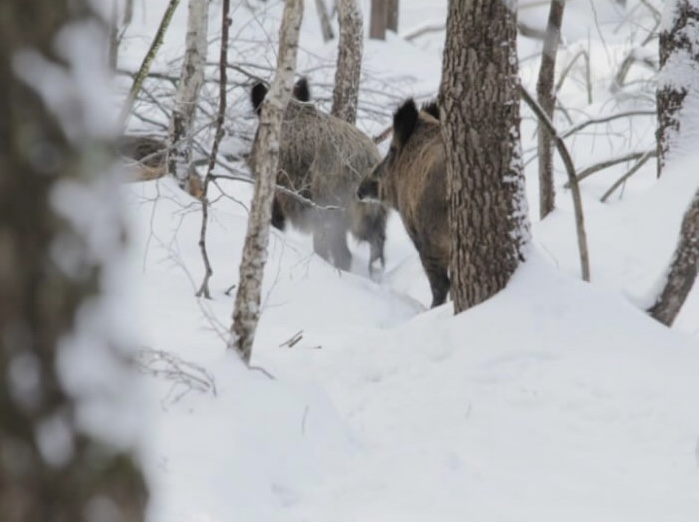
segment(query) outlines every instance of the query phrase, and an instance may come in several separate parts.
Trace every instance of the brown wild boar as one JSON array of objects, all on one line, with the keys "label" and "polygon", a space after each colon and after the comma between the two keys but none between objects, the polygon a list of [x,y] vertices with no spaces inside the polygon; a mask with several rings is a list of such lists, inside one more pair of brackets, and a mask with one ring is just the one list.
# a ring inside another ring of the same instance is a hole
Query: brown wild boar
[{"label": "brown wild boar", "polygon": [[359,198],[365,200],[377,199],[398,210],[408,234],[416,248],[429,281],[433,297],[432,308],[445,303],[450,285],[448,272],[450,252],[446,190],[446,171],[444,147],[440,132],[438,106],[433,103],[418,110],[413,100],[409,99],[394,113],[392,142],[386,156],[360,184],[357,193]]},{"label": "brown wild boar", "polygon": [[[369,270],[373,273],[375,261],[384,266],[384,250],[387,209],[377,202],[361,202],[355,195],[361,180],[381,158],[373,141],[349,123],[320,111],[311,103],[307,81],[302,77],[294,87],[294,98],[289,103],[284,116],[280,140],[279,168],[276,183],[313,202],[315,206],[291,194],[277,190],[274,196],[272,225],[283,231],[287,219],[296,227],[313,234],[314,251],[340,269],[349,270],[351,263],[351,254],[347,245],[348,229],[358,240],[368,242],[370,246]],[[258,115],[268,88],[264,84],[258,83],[252,88],[251,101]],[[256,134],[248,161],[254,173],[257,138]]]}]

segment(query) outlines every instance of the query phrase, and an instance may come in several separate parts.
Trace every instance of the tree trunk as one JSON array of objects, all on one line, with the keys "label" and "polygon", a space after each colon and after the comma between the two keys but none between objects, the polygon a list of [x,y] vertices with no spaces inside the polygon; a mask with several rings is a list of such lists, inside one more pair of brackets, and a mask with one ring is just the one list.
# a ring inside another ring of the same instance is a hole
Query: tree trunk
[{"label": "tree trunk", "polygon": [[316,8],[318,14],[324,41],[324,42],[328,42],[334,38],[334,34],[330,23],[330,19],[325,1],[326,0],[315,0]]},{"label": "tree trunk", "polygon": [[399,0],[388,0],[387,23],[387,29],[391,30],[396,33],[398,32],[399,10]]},{"label": "tree trunk", "polygon": [[134,6],[134,0],[126,0],[123,21],[123,26],[129,26],[133,18]]},{"label": "tree trunk", "polygon": [[[196,295],[210,300],[209,281],[213,275],[213,271],[206,242],[207,236],[210,203],[208,199],[208,191],[213,178],[213,171],[216,165],[219,148],[224,135],[224,126],[227,104],[227,82],[228,50],[230,34],[230,0],[222,0],[220,52],[219,57],[219,103],[216,121],[216,130],[202,189],[199,198],[202,204],[202,219],[200,231],[199,245],[205,270],[204,278]],[[199,179],[197,176],[190,179]]]},{"label": "tree trunk", "polygon": [[196,175],[192,162],[193,138],[193,126],[199,93],[204,81],[204,71],[207,55],[208,15],[209,0],[189,0],[186,42],[186,49],[180,77],[175,96],[175,101],[169,129],[168,165],[169,171],[178,181],[181,188],[185,188],[189,178]]},{"label": "tree trunk", "polygon": [[[146,494],[143,478],[131,459],[94,435],[84,423],[85,400],[113,412],[118,405],[103,397],[120,397],[130,385],[112,377],[125,373],[125,366],[101,322],[104,303],[103,281],[115,278],[109,261],[119,258],[125,234],[113,194],[117,189],[105,178],[96,181],[94,172],[108,172],[110,160],[103,123],[94,124],[104,114],[95,114],[83,101],[95,93],[85,93],[79,82],[69,83],[86,74],[107,76],[108,29],[94,17],[90,2],[83,0],[24,0],[2,3],[0,22],[0,115],[0,370],[0,519],[6,522],[74,521],[106,519],[122,522],[142,521]],[[58,55],[55,45],[59,32],[69,48],[103,58],[102,68],[78,62],[75,53]],[[43,83],[48,75],[61,80],[60,104],[54,96],[43,96],[46,90],[60,87]],[[95,373],[88,384],[73,364],[79,354],[81,367]],[[104,29],[100,40],[91,32],[75,30],[86,26]],[[99,208],[99,220],[87,212]]]},{"label": "tree trunk", "polygon": [[109,65],[111,70],[115,71],[117,67],[119,42],[119,30],[120,26],[119,19],[119,0],[112,0],[112,9],[110,21],[110,30],[109,55]]},{"label": "tree trunk", "polygon": [[[696,68],[699,61],[699,0],[671,0],[673,5],[666,6],[661,26],[665,29],[660,32],[660,69],[657,96],[658,118],[657,140],[658,154],[658,177],[662,174],[669,162],[690,153],[695,153],[696,144],[699,139],[699,128],[693,120],[695,116],[691,111],[685,112],[685,107],[695,107],[699,99],[699,73]],[[671,325],[679,312],[696,279],[699,260],[699,190],[683,219],[679,241],[666,277],[666,282],[655,303],[648,311],[652,317],[667,325]]]},{"label": "tree trunk", "polygon": [[120,120],[124,125],[128,119],[139,92],[150,70],[151,65],[159,49],[162,45],[164,38],[172,18],[180,0],[170,0],[169,4],[165,11],[155,36],[135,76],[132,84],[121,112]]},{"label": "tree trunk", "polygon": [[[552,122],[555,108],[555,102],[554,79],[557,51],[560,40],[562,18],[565,6],[565,0],[551,0],[547,29],[544,41],[542,57],[537,86],[537,96],[539,104],[544,110]],[[540,219],[545,218],[555,208],[555,196],[553,174],[553,138],[543,125],[539,123],[538,132],[539,189],[540,195]]]},{"label": "tree trunk", "polygon": [[446,155],[449,216],[452,237],[450,270],[452,285],[451,290],[456,314],[491,297],[504,287],[524,256],[529,233],[519,130],[520,126],[516,37],[517,33],[516,16],[513,6],[501,0],[450,0],[449,4],[440,98],[442,129]]},{"label": "tree trunk", "polygon": [[689,136],[685,128],[680,134],[680,126],[688,127],[693,123],[688,120],[680,122],[681,110],[688,95],[694,98],[699,96],[697,65],[699,61],[699,33],[696,28],[699,23],[699,0],[667,0],[676,4],[671,7],[666,7],[664,13],[671,19],[664,19],[661,25],[659,48],[660,70],[658,77],[657,104],[658,126],[656,134],[658,151],[658,178],[661,175],[668,160],[682,151],[694,152],[699,134],[695,129]]},{"label": "tree trunk", "polygon": [[666,282],[655,303],[648,311],[650,315],[667,326],[671,326],[695,283],[699,266],[699,189],[695,195],[689,208],[685,214],[682,222],[679,241],[666,277]]},{"label": "tree trunk", "polygon": [[339,0],[338,6],[340,34],[338,49],[338,57],[333,95],[332,115],[354,124],[356,120],[363,48],[363,24],[362,15],[356,0]]},{"label": "tree trunk", "polygon": [[387,0],[371,0],[370,27],[370,33],[369,35],[371,39],[385,40],[385,35],[388,17],[388,11]]},{"label": "tree trunk", "polygon": [[303,14],[303,0],[287,0],[280,29],[278,58],[275,78],[262,106],[258,131],[259,146],[256,150],[265,155],[255,159],[253,163],[256,167],[254,192],[249,216],[247,233],[240,266],[239,282],[235,302],[229,347],[236,350],[246,365],[250,362],[255,333],[260,316],[261,290],[267,254],[273,200],[279,156],[279,140],[284,112],[291,96],[298,45],[299,31]]}]

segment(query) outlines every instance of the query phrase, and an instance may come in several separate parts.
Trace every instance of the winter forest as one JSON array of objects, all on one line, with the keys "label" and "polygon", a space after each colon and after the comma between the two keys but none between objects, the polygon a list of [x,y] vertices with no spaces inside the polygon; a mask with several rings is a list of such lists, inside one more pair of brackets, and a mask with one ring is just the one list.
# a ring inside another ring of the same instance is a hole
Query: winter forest
[{"label": "winter forest", "polygon": [[589,522],[697,522],[699,516],[699,194],[699,0],[50,0],[2,0],[0,12],[0,522],[353,522],[368,521]]}]

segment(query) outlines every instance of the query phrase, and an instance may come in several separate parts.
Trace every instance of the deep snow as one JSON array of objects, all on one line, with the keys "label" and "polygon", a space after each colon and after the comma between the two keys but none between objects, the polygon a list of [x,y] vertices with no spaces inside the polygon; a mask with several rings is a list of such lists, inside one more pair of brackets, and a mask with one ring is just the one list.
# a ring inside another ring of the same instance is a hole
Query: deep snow
[{"label": "deep snow", "polygon": [[[312,253],[311,239],[297,232],[273,232],[263,294],[264,307],[250,371],[224,349],[234,299],[223,292],[236,282],[251,187],[238,181],[220,184],[229,198],[215,199],[208,239],[214,271],[211,302],[193,298],[203,273],[197,242],[200,223],[199,205],[167,179],[124,187],[132,237],[133,279],[140,292],[135,329],[143,346],[170,352],[209,371],[217,392],[188,391],[161,377],[147,376],[149,419],[143,453],[153,497],[149,518],[155,522],[412,520],[678,522],[699,520],[699,290],[694,290],[673,330],[657,324],[640,310],[650,302],[674,247],[682,214],[697,186],[696,157],[687,159],[657,182],[652,160],[606,205],[597,199],[628,166],[623,165],[594,175],[582,184],[592,267],[592,284],[580,283],[572,211],[562,169],[557,172],[557,211],[541,223],[537,218],[536,161],[527,164],[527,185],[533,236],[530,256],[503,293],[455,318],[450,304],[428,311],[430,291],[415,252],[395,214],[389,222],[386,269],[379,282],[367,277],[367,247],[350,243],[355,255],[352,273],[340,273]],[[576,66],[560,92],[573,123],[560,114],[555,122],[564,129],[587,118],[632,109],[652,109],[652,88],[646,83],[631,84],[619,94],[610,92],[610,78],[622,57],[641,38],[638,27],[652,26],[637,2],[629,1],[634,23],[620,26],[622,14],[613,2],[569,0],[559,64],[565,64],[582,48],[590,52],[593,103],[588,103],[583,68]],[[367,41],[363,100],[383,104],[381,115],[363,118],[359,126],[374,134],[390,123],[390,113],[403,96],[432,97],[439,83],[441,33],[409,44],[392,34],[385,43]],[[568,140],[578,169],[624,151],[652,148],[654,118],[648,115],[592,127]],[[320,41],[313,2],[307,2],[300,65],[316,83],[331,82],[332,67],[312,69],[334,56],[333,44]],[[137,65],[166,2],[148,2],[128,34],[120,64]],[[275,33],[278,4],[270,1],[252,18],[241,4],[235,10],[233,33],[251,38]],[[446,2],[401,0],[401,29],[443,19]],[[155,66],[163,69],[182,49],[186,9],[180,8]],[[534,89],[539,41],[520,39],[521,74],[526,87]],[[272,63],[276,49],[244,40],[240,45],[254,63]],[[232,113],[248,129],[251,121],[243,87],[231,90]],[[535,145],[531,115],[523,109],[523,148],[528,161]],[[537,27],[545,26],[546,8],[524,8],[520,18]],[[214,2],[210,26],[217,35],[218,10]],[[299,331],[303,338],[291,348],[282,345]],[[230,138],[226,147],[235,151],[245,144]],[[651,75],[642,68],[632,71],[640,79]],[[218,54],[213,36],[209,59]]]}]

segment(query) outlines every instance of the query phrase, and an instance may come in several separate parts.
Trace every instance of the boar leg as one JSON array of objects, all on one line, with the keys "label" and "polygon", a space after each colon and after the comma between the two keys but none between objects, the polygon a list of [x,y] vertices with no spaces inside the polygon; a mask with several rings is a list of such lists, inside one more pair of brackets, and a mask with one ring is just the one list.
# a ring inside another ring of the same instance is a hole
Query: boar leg
[{"label": "boar leg", "polygon": [[348,228],[343,215],[340,213],[336,212],[329,221],[329,225],[328,229],[330,245],[334,264],[338,269],[350,271],[352,256],[347,244],[347,232]]},{"label": "boar leg", "polygon": [[446,300],[450,285],[447,267],[444,266],[440,259],[431,256],[423,251],[419,251],[421,261],[429,281],[433,298],[431,308],[442,305]]}]

